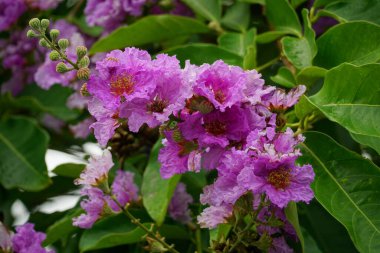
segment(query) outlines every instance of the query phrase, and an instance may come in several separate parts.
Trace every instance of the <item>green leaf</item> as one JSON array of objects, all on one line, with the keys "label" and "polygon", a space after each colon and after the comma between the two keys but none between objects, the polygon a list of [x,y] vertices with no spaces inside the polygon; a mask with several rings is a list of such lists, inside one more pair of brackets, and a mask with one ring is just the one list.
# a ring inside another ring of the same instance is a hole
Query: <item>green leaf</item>
[{"label": "green leaf", "polygon": [[328,69],[345,62],[349,62],[358,65],[364,65],[364,64],[377,62],[380,58],[380,49],[379,45],[380,37],[380,26],[366,22],[350,22],[332,27],[317,40],[318,52],[314,60],[314,65]]},{"label": "green leaf", "polygon": [[301,37],[302,32],[302,28],[298,19],[297,15],[295,11],[287,0],[266,0],[266,15],[269,21],[274,27],[276,31],[283,31]]},{"label": "green leaf", "polygon": [[329,1],[327,5],[325,6],[324,11],[325,12],[338,16],[343,19],[348,21],[361,20],[369,21],[380,25],[380,1],[374,0],[340,0],[336,1]]},{"label": "green leaf", "polygon": [[294,202],[289,202],[289,203],[285,209],[285,214],[287,219],[291,224],[295,230],[298,237],[301,243],[301,245],[303,250],[303,252],[305,248],[303,235],[301,231],[301,228],[299,222],[297,208],[297,204]]},{"label": "green leaf", "polygon": [[238,31],[245,32],[249,25],[250,19],[250,11],[249,4],[245,3],[241,3],[237,2],[231,6],[226,10],[226,14],[222,17],[221,23],[225,26],[231,29]]},{"label": "green leaf", "polygon": [[180,179],[180,175],[176,175],[169,179],[162,179],[159,171],[160,167],[160,164],[157,160],[159,151],[162,145],[159,139],[152,149],[148,164],[146,168],[143,176],[143,180],[141,192],[142,193],[143,201],[144,206],[151,217],[159,226],[162,224],[165,218],[168,206],[170,202],[176,186]]},{"label": "green leaf", "polygon": [[254,4],[258,4],[265,5],[265,0],[239,0],[237,1],[242,2]]},{"label": "green leaf", "polygon": [[310,21],[308,17],[308,12],[305,8],[302,12],[303,20],[305,25],[304,32],[304,37],[300,38],[289,37],[284,37],[281,41],[283,47],[283,51],[285,55],[294,66],[298,69],[302,69],[312,65],[313,58],[314,58],[317,52],[317,48],[315,40],[315,33],[312,28]]},{"label": "green leaf", "polygon": [[222,5],[221,0],[182,0],[185,4],[189,6],[195,13],[211,21],[219,21],[221,17],[222,7]]},{"label": "green leaf", "polygon": [[378,208],[380,201],[380,169],[370,161],[336,143],[333,139],[324,134],[316,132],[310,132],[305,134],[306,142],[300,145],[304,155],[299,159],[302,164],[308,163],[312,164],[316,175],[315,180],[312,186],[316,198],[328,212],[345,226],[356,248],[361,252],[380,252],[380,215]]},{"label": "green leaf", "polygon": [[85,164],[78,164],[72,163],[68,163],[66,164],[62,164],[54,168],[53,172],[58,175],[66,177],[74,178],[78,178],[80,174],[85,167]]},{"label": "green leaf", "polygon": [[198,43],[194,44],[190,44],[165,50],[164,52],[170,55],[176,55],[181,62],[183,66],[186,60],[189,60],[193,64],[200,65],[204,63],[212,63],[217,60],[221,59],[228,64],[239,66],[243,66],[243,57],[212,44]]},{"label": "green leaf", "polygon": [[219,224],[215,229],[211,229],[209,232],[210,236],[210,245],[214,244],[213,243],[213,241],[219,242],[222,238],[227,239],[229,233],[232,227],[230,224]]},{"label": "green leaf", "polygon": [[344,127],[352,133],[354,138],[362,143],[370,146],[380,153],[380,92],[380,64],[372,64],[361,66],[360,67],[345,63],[327,72],[324,84],[321,90],[315,95],[309,98],[329,119],[338,123]]},{"label": "green leaf", "polygon": [[218,43],[221,48],[228,50],[243,57],[246,53],[247,52],[247,48],[251,45],[255,45],[255,29],[251,29],[251,30],[245,33],[233,33],[231,32],[222,34],[218,39]]},{"label": "green leaf", "polygon": [[269,31],[257,35],[257,37],[256,42],[260,44],[264,44],[272,42],[283,36],[288,34],[288,32],[284,31]]},{"label": "green leaf", "polygon": [[310,87],[314,86],[317,81],[325,77],[325,75],[327,71],[326,69],[314,66],[310,66],[303,69],[298,73],[296,79],[298,84],[303,84],[310,88]]},{"label": "green leaf", "polygon": [[292,73],[288,68],[284,67],[280,67],[276,75],[271,77],[270,76],[271,80],[280,85],[287,88],[291,88],[296,86],[296,82],[294,77]]},{"label": "green leaf", "polygon": [[293,8],[296,8],[300,5],[309,0],[291,0],[290,2]]},{"label": "green leaf", "polygon": [[301,120],[302,119],[308,115],[314,112],[316,112],[319,114],[321,113],[315,105],[312,105],[314,104],[310,102],[309,98],[304,95],[303,95],[295,106],[295,111],[297,118]]},{"label": "green leaf", "polygon": [[35,121],[27,118],[19,117],[14,117],[0,122],[0,183],[7,189],[15,188],[17,187],[27,191],[39,191],[47,187],[52,182],[48,176],[45,162],[45,155],[49,140],[49,136],[45,131],[38,127]]},{"label": "green leaf", "polygon": [[98,52],[105,52],[110,50],[124,48],[130,46],[139,46],[151,43],[156,43],[165,41],[187,35],[202,33],[206,33],[210,31],[208,27],[202,23],[194,19],[185,17],[170,15],[155,15],[153,16],[147,16],[126,27],[120,27],[107,36],[101,39],[95,43],[90,50],[91,55]]}]

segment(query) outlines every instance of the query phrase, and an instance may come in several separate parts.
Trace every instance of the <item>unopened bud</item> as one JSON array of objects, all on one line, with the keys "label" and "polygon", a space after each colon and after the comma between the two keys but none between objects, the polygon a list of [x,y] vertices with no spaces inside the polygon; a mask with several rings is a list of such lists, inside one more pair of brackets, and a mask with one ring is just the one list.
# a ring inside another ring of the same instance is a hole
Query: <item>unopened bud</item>
[{"label": "unopened bud", "polygon": [[60,31],[56,29],[52,29],[50,32],[50,36],[52,40],[52,41],[56,41],[58,38],[60,34]]},{"label": "unopened bud", "polygon": [[88,91],[87,87],[87,83],[84,83],[81,88],[80,91],[80,92],[83,97],[87,97],[91,95],[90,94]]},{"label": "unopened bud", "polygon": [[50,46],[47,41],[43,38],[42,37],[39,41],[39,45],[43,47],[50,48]]},{"label": "unopened bud", "polygon": [[37,35],[33,30],[28,30],[27,32],[27,36],[28,38],[32,38],[39,37],[38,33]]},{"label": "unopened bud", "polygon": [[65,73],[71,70],[62,62],[59,62],[56,66],[56,72],[61,73]]},{"label": "unopened bud", "polygon": [[174,131],[173,129],[172,136],[173,140],[176,142],[180,142],[184,140],[182,134],[179,129],[175,129]]},{"label": "unopened bud", "polygon": [[41,27],[44,31],[49,27],[50,23],[51,22],[47,19],[42,19],[41,22]]},{"label": "unopened bud", "polygon": [[33,29],[40,30],[41,28],[41,23],[39,19],[38,18],[34,18],[29,21],[29,26],[33,28]]},{"label": "unopened bud", "polygon": [[86,57],[87,52],[87,48],[84,46],[78,46],[76,49],[77,58],[78,60],[82,59],[85,55]]},{"label": "unopened bud", "polygon": [[59,60],[60,59],[60,55],[57,51],[53,51],[51,52],[50,52],[49,56],[50,60],[55,61]]},{"label": "unopened bud", "polygon": [[90,75],[90,69],[88,68],[81,68],[77,71],[77,75],[78,79],[83,80],[88,80]]},{"label": "unopened bud", "polygon": [[64,50],[68,48],[69,44],[69,41],[66,39],[60,39],[58,42],[58,47],[59,45],[60,49]]},{"label": "unopened bud", "polygon": [[88,56],[84,56],[83,58],[78,61],[78,66],[81,68],[88,67],[90,63],[90,60]]}]

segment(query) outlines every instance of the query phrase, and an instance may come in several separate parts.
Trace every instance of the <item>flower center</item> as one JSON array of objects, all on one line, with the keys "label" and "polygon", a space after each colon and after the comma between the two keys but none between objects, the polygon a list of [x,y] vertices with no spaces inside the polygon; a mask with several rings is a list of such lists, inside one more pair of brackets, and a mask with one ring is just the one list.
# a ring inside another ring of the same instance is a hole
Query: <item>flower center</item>
[{"label": "flower center", "polygon": [[147,105],[147,110],[150,112],[162,113],[166,107],[167,107],[168,103],[166,100],[156,99],[151,102],[151,103]]},{"label": "flower center", "polygon": [[280,168],[270,172],[267,178],[268,182],[277,189],[284,189],[290,185],[290,169]]},{"label": "flower center", "polygon": [[218,120],[213,120],[215,121],[212,121],[204,123],[204,127],[206,131],[207,132],[212,134],[216,136],[221,135],[226,133],[227,127],[225,123]]},{"label": "flower center", "polygon": [[218,102],[222,104],[226,99],[226,97],[222,90],[216,90],[214,93],[215,98]]},{"label": "flower center", "polygon": [[124,94],[131,94],[134,90],[134,84],[132,76],[128,75],[120,75],[116,76],[113,76],[110,81],[110,93],[116,96],[120,96]]}]

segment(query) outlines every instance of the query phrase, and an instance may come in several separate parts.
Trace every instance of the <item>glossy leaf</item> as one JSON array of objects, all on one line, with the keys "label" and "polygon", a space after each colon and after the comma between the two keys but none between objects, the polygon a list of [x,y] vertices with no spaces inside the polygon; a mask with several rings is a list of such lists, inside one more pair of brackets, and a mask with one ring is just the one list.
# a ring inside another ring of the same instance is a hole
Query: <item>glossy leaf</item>
[{"label": "glossy leaf", "polygon": [[283,31],[301,37],[302,32],[302,28],[298,19],[297,15],[295,11],[287,0],[266,0],[266,14],[269,21],[274,27],[276,31]]},{"label": "glossy leaf", "polygon": [[211,21],[219,21],[221,17],[222,7],[222,5],[221,0],[181,0],[190,7],[194,12],[203,17]]},{"label": "glossy leaf", "polygon": [[276,75],[271,77],[270,76],[271,80],[280,85],[287,88],[291,88],[297,85],[294,77],[292,73],[288,68],[284,67],[280,67]]},{"label": "glossy leaf", "polygon": [[324,77],[327,71],[326,69],[314,66],[310,66],[303,69],[298,73],[296,79],[298,84],[303,84],[310,88],[310,87],[314,86],[314,85],[316,82]]},{"label": "glossy leaf", "polygon": [[141,192],[142,193],[143,201],[144,206],[151,217],[158,225],[162,224],[165,218],[167,210],[169,204],[177,184],[180,178],[180,175],[176,175],[169,179],[162,179],[159,171],[160,167],[160,163],[157,161],[158,153],[161,147],[161,140],[159,140],[152,149],[148,164],[146,168],[143,176],[143,180]]},{"label": "glossy leaf", "polygon": [[364,144],[368,145],[375,149],[380,153],[380,93],[378,92],[380,88],[380,64],[373,64],[365,65],[360,67],[349,64],[343,64],[327,72],[324,84],[321,90],[315,95],[309,98],[329,119],[338,123],[351,132],[357,140]]},{"label": "glossy leaf", "polygon": [[358,65],[377,62],[380,58],[380,50],[379,46],[380,36],[380,26],[366,22],[351,22],[349,23],[341,24],[333,27],[326,32],[317,40],[318,52],[314,60],[314,65],[328,69],[345,62],[349,62]]},{"label": "glossy leaf", "polygon": [[14,117],[0,122],[0,183],[7,189],[16,188],[20,188],[27,191],[39,191],[47,187],[52,182],[48,176],[45,162],[45,155],[49,139],[48,134],[37,125],[33,120],[21,117]]},{"label": "glossy leaf", "polygon": [[245,33],[225,33],[221,35],[218,39],[218,42],[219,46],[243,57],[246,54],[248,46],[256,44],[255,43],[255,31],[256,30],[252,29],[251,30]]},{"label": "glossy leaf", "polygon": [[164,52],[170,55],[176,55],[181,62],[184,66],[185,61],[189,59],[192,64],[200,65],[204,63],[212,63],[217,60],[221,59],[228,64],[240,66],[244,65],[243,64],[243,58],[236,54],[219,47],[212,44],[197,44],[191,44],[173,48]]},{"label": "glossy leaf", "polygon": [[256,38],[257,43],[262,44],[264,44],[272,42],[283,36],[288,34],[288,32],[284,31],[269,31],[257,35],[257,40]]},{"label": "glossy leaf", "polygon": [[316,132],[310,132],[305,134],[306,140],[301,146],[304,155],[299,159],[301,163],[308,163],[312,164],[316,175],[315,180],[312,186],[317,200],[333,216],[345,226],[354,244],[360,252],[380,252],[380,214],[378,211],[380,200],[380,169],[370,161],[365,159],[359,155],[345,148],[326,135]]},{"label": "glossy leaf", "polygon": [[53,172],[58,175],[66,177],[74,178],[78,178],[80,174],[85,167],[85,164],[67,163],[66,164],[62,164],[54,168]]},{"label": "glossy leaf", "polygon": [[223,17],[221,21],[222,24],[227,27],[234,30],[243,32],[246,31],[250,21],[250,11],[249,4],[237,2],[228,8],[225,15]]},{"label": "glossy leaf", "polygon": [[302,247],[302,249],[305,249],[304,242],[303,233],[302,235],[301,228],[299,222],[298,216],[297,205],[295,202],[290,202],[286,208],[285,207],[285,212],[287,220],[289,221],[295,230]]},{"label": "glossy leaf", "polygon": [[202,23],[194,19],[185,17],[170,15],[156,15],[154,16],[148,16],[143,18],[128,26],[118,28],[107,36],[94,43],[90,51],[91,54],[99,52],[103,52],[115,49],[121,49],[130,46],[139,46],[151,43],[160,42],[180,37],[181,36],[209,32],[208,27]]}]

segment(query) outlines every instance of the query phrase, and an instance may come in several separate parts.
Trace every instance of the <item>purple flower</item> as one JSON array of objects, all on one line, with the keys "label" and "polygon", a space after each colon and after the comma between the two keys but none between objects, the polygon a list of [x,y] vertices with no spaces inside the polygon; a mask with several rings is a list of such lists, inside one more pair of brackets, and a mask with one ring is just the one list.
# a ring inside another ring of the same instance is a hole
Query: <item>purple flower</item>
[{"label": "purple flower", "polygon": [[177,142],[173,139],[173,134],[178,134],[172,132],[166,131],[165,134],[166,139],[162,140],[164,147],[160,149],[158,159],[161,164],[160,173],[162,178],[169,178],[176,174],[180,174],[184,173],[188,171],[200,171],[201,156],[197,148],[196,143],[184,140]]},{"label": "purple flower", "polygon": [[6,252],[10,251],[12,247],[12,243],[10,234],[6,227],[0,222],[0,250],[2,250],[5,252]]},{"label": "purple flower", "polygon": [[94,119],[91,117],[88,118],[82,121],[75,125],[71,125],[69,126],[71,131],[73,132],[75,138],[79,138],[84,139],[88,137],[91,132],[90,129],[90,124],[91,126],[94,122]]},{"label": "purple flower", "polygon": [[281,237],[278,237],[272,238],[272,242],[271,246],[269,250],[269,253],[292,253],[294,252],[292,248],[290,248],[288,244],[287,244],[285,239],[282,235]]},{"label": "purple flower", "polygon": [[240,104],[243,98],[243,89],[247,80],[247,74],[239,67],[226,65],[223,61],[219,60],[211,65],[207,64],[202,65],[196,70],[197,76],[193,89],[195,94],[207,98],[213,105],[217,109],[223,112],[225,109],[230,107],[235,104]]},{"label": "purple flower", "polygon": [[134,174],[131,172],[124,171],[120,170],[118,170],[115,178],[113,183],[111,187],[113,195],[115,195],[116,198],[119,203],[123,206],[124,206],[132,201],[137,201],[138,199],[138,188],[136,184],[134,182]]},{"label": "purple flower", "polygon": [[211,206],[203,210],[203,211],[197,219],[200,226],[200,227],[205,228],[210,228],[210,229],[214,228],[218,225],[223,223],[227,223],[227,218],[231,216],[232,214],[232,206],[224,205],[222,206]]},{"label": "purple flower", "polygon": [[34,224],[28,223],[25,224],[16,228],[16,234],[12,236],[12,241],[13,249],[15,253],[31,253],[29,252],[37,253],[54,253],[54,251],[44,249],[41,245],[44,240],[45,240],[46,236],[45,234],[40,232],[36,232],[34,229]]},{"label": "purple flower", "polygon": [[73,218],[73,225],[82,228],[87,229],[92,227],[95,222],[110,211],[113,212],[119,212],[120,208],[117,205],[109,196],[105,196],[102,191],[98,188],[90,187],[82,189],[81,194],[88,198],[81,201],[81,206],[86,213],[80,215],[80,216]]},{"label": "purple flower", "polygon": [[33,8],[37,8],[43,10],[53,9],[57,7],[60,2],[62,2],[62,0],[28,0],[27,2],[29,6]]},{"label": "purple flower", "polygon": [[244,97],[244,101],[248,102],[252,105],[260,104],[262,102],[262,98],[266,95],[274,91],[276,87],[270,87],[272,86],[266,87],[264,85],[265,81],[261,78],[261,74],[259,74],[256,70],[252,70],[250,71],[246,71],[247,79],[245,85],[243,89]]},{"label": "purple flower", "polygon": [[168,120],[170,115],[172,114],[176,115],[178,111],[184,108],[185,100],[191,96],[191,88],[179,66],[179,62],[175,57],[171,57],[164,54],[157,55],[157,59],[152,62],[153,69],[151,69],[154,87],[151,87],[151,91],[144,97],[135,98],[122,104],[120,114],[121,117],[128,118],[129,131],[137,132],[141,126],[145,123],[152,128],[157,126]]},{"label": "purple flower", "polygon": [[190,17],[194,15],[192,11],[184,4],[181,1],[177,0],[172,0],[169,6],[160,6],[159,4],[154,5],[150,11],[153,14],[162,14],[167,13],[175,15],[184,16],[188,16]]},{"label": "purple flower", "polygon": [[64,126],[65,126],[65,122],[51,115],[46,113],[47,114],[44,114],[41,120],[41,122],[43,125],[51,130],[56,133],[61,133]]},{"label": "purple flower", "polygon": [[80,184],[90,186],[97,186],[103,181],[108,179],[108,174],[109,170],[113,167],[114,164],[112,160],[112,156],[109,150],[104,150],[103,154],[100,156],[94,156],[89,159],[89,163],[86,167],[84,171],[80,174],[80,178],[79,178],[75,180],[75,184],[79,185]]},{"label": "purple flower", "polygon": [[24,0],[0,0],[0,32],[6,30],[11,27],[10,26],[16,22],[21,15],[25,12],[27,8],[24,2]]},{"label": "purple flower", "polygon": [[169,215],[171,218],[184,224],[191,222],[190,210],[189,209],[189,204],[193,203],[193,199],[191,195],[189,195],[186,191],[186,185],[180,182],[177,186],[174,193],[168,208]]},{"label": "purple flower", "polygon": [[138,16],[142,14],[143,7],[147,0],[121,0],[123,9],[126,13],[131,15],[134,16]]},{"label": "purple flower", "polygon": [[269,107],[272,111],[283,111],[291,107],[298,102],[299,98],[305,93],[306,89],[305,85],[300,85],[295,88],[291,89],[288,93],[281,89],[277,89],[273,91],[268,100],[264,101],[264,104]]},{"label": "purple flower", "polygon": [[89,98],[81,95],[79,92],[74,92],[76,93],[71,94],[68,98],[66,102],[66,106],[71,109],[82,109],[86,108],[89,100]]}]

